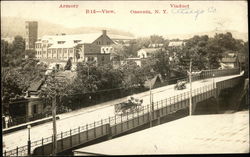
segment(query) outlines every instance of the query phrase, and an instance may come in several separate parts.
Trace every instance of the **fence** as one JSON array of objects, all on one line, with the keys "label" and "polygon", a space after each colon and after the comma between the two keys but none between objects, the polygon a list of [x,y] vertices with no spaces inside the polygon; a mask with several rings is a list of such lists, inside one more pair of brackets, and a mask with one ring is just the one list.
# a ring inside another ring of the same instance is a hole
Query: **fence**
[{"label": "fence", "polygon": [[[66,132],[61,133],[57,135],[58,143],[59,146],[58,151],[62,151],[83,143],[106,135],[115,136],[142,125],[149,123],[150,120],[153,121],[177,111],[189,107],[189,100],[190,92],[186,92],[166,99],[154,102],[152,106],[148,105],[143,107],[139,110],[130,114],[119,116],[110,117],[106,119],[79,127]],[[216,83],[216,86],[212,84],[196,89],[192,91],[192,98],[193,106],[192,110],[195,110],[195,104],[213,96],[216,97],[222,89],[235,86],[242,79],[239,77],[235,78]],[[48,155],[52,153],[52,141],[53,137],[52,136],[31,143],[31,150],[35,153],[40,153]],[[4,151],[4,156],[22,156],[27,155],[28,147],[27,145],[22,147],[18,147],[9,151]],[[205,76],[209,77],[213,73],[208,72]],[[151,107],[153,107],[153,111],[151,111]],[[96,131],[99,126],[98,133]],[[80,140],[76,138],[80,136]],[[99,134],[100,130],[103,133]],[[216,75],[220,76],[220,73]],[[234,71],[234,73],[238,71]],[[87,137],[91,136],[91,138]],[[99,129],[104,128],[106,129]],[[75,141],[78,140],[78,142]]]}]

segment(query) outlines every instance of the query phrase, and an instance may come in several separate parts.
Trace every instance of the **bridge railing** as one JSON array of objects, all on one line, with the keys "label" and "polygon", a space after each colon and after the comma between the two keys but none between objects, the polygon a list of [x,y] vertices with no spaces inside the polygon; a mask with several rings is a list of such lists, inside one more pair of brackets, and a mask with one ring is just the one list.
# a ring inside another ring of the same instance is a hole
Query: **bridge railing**
[{"label": "bridge railing", "polygon": [[[160,113],[158,113],[160,109],[161,111],[161,116],[172,113],[183,108],[188,107],[189,98],[190,92],[186,92],[176,96],[170,97],[166,99],[158,101],[153,102],[154,106],[154,111],[151,111],[151,107],[150,105],[142,106],[142,108],[131,114],[127,114],[120,116],[114,115],[116,116],[106,118],[96,122],[77,127],[78,128],[70,129],[69,131],[63,132],[57,134],[57,140],[65,139],[65,138],[78,134],[88,131],[92,129],[103,125],[108,124],[112,127],[113,125],[113,132],[111,128],[111,134],[114,136],[125,131],[125,130],[118,131],[114,131],[114,127],[115,128],[117,129],[116,125],[119,125],[120,123],[130,121],[136,118],[143,116],[145,118],[143,123],[139,123],[135,122],[130,129],[149,122],[150,118],[150,112],[154,112],[153,113],[152,121],[156,119]],[[4,156],[24,156],[28,154],[28,145],[24,145],[26,146],[18,147],[9,151],[4,151]],[[53,142],[53,136],[49,136],[51,137],[43,138],[40,140],[35,141],[31,142],[31,151],[32,151],[36,148]],[[208,86],[202,87],[198,89],[193,90],[193,96],[197,96],[196,95],[206,91],[212,90],[212,86],[210,85]],[[181,105],[183,106],[177,106],[176,103],[181,101],[186,101]],[[165,110],[162,108],[166,108],[166,112],[162,110]]]},{"label": "bridge railing", "polygon": [[[131,113],[133,114],[128,114],[120,116],[114,115],[116,116],[106,118],[99,121],[72,129],[68,131],[57,134],[57,140],[64,139],[71,136],[85,132],[97,127],[107,124],[111,125],[111,132],[112,136],[118,135],[123,132],[134,128],[149,122],[150,120],[154,120],[160,117],[165,116],[172,113],[184,108],[187,108],[189,104],[189,100],[190,92],[186,92],[175,96],[173,96],[163,100],[153,102],[153,105],[149,105],[144,106],[136,112]],[[206,86],[195,89],[192,92],[193,100],[195,104],[197,101],[201,101],[216,94],[216,88],[214,84],[211,84]],[[3,152],[3,156],[24,156],[28,154],[28,145],[20,147],[7,151],[6,150]],[[222,76],[230,74],[238,74],[239,71],[235,70],[231,71],[225,70],[227,71],[218,70],[212,71],[214,72],[209,71],[204,74],[207,78],[216,74],[216,76]],[[45,138],[40,139],[42,140],[33,141],[31,144],[31,150],[33,151],[35,148],[40,147],[52,142],[53,136]],[[228,83],[233,84],[229,80]],[[152,111],[152,106],[154,108],[153,112]],[[151,118],[150,113],[152,113],[152,117]],[[119,126],[121,131],[119,133]]]}]

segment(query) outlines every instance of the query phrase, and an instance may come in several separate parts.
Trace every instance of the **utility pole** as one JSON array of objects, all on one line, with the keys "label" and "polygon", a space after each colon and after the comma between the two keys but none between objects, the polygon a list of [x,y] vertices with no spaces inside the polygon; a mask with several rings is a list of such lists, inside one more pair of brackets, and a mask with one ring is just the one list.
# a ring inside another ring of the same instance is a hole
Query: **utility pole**
[{"label": "utility pole", "polygon": [[152,95],[151,90],[151,81],[149,79],[150,83],[150,127],[152,127],[152,98],[151,93]]},{"label": "utility pole", "polygon": [[189,99],[190,103],[189,110],[189,114],[191,117],[192,113],[192,58],[190,61],[189,73],[189,77],[190,89],[190,95]]},{"label": "utility pole", "polygon": [[53,156],[56,156],[57,150],[57,136],[56,121],[56,105],[57,101],[56,100],[57,97],[55,95],[52,99],[52,109],[53,123]]}]

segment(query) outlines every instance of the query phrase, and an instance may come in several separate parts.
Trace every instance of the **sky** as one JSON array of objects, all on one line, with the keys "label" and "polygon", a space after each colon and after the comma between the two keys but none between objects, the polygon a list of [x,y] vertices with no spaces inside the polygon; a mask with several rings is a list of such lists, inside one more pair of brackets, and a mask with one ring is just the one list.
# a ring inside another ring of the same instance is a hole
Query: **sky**
[{"label": "sky", "polygon": [[[90,27],[102,27],[118,29],[130,32],[138,36],[145,36],[155,34],[161,35],[174,34],[186,34],[216,30],[235,30],[244,33],[248,33],[247,2],[245,1],[105,1],[107,2],[101,1],[1,1],[1,17],[16,17],[27,18],[33,20],[42,20],[72,28],[85,26]],[[114,13],[105,13],[87,14],[85,10],[103,10],[101,9],[113,10]],[[60,5],[78,5],[78,8],[60,8]],[[188,6],[188,8],[175,8],[170,6],[174,4],[177,5]],[[149,11],[153,14],[132,13],[135,11]],[[154,13],[156,9],[161,13]],[[163,10],[167,10],[165,15]]]}]

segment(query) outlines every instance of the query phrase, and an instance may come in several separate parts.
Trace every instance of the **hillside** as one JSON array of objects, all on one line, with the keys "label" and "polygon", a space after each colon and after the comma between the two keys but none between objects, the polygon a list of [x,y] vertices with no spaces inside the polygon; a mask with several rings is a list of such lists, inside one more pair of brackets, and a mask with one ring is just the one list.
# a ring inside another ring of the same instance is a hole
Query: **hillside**
[{"label": "hillside", "polygon": [[201,32],[197,33],[183,34],[175,34],[165,35],[164,38],[169,39],[178,39],[176,38],[183,40],[183,39],[187,39],[191,38],[196,35],[200,35],[198,36],[204,35],[208,35],[209,37],[213,37],[217,32],[217,34],[222,33],[231,32],[234,38],[237,39],[242,39],[244,41],[248,41],[248,34],[246,33],[244,33],[232,30],[217,30],[213,31]]},{"label": "hillside", "polygon": [[[98,33],[102,31],[100,30],[107,30],[109,34],[119,35],[123,36],[134,37],[132,33],[121,30],[114,29],[110,28],[98,27],[87,27],[71,28],[67,28],[63,26],[56,24],[40,20],[38,22],[38,36],[40,37],[44,35],[52,35],[64,33],[69,34],[77,34],[94,33]],[[25,21],[28,21],[32,19],[25,19],[14,17],[2,17],[1,20],[1,37],[4,38],[12,38],[17,35],[25,36]]]}]

